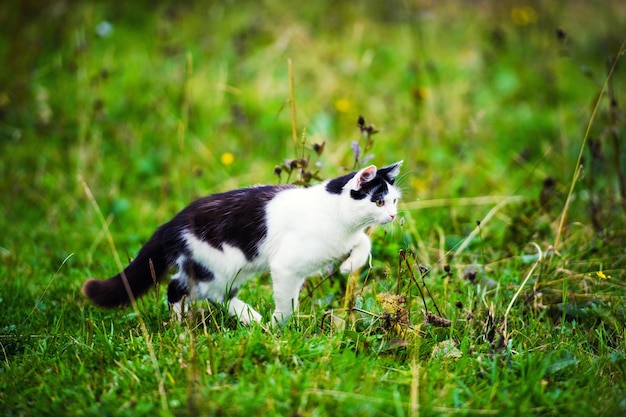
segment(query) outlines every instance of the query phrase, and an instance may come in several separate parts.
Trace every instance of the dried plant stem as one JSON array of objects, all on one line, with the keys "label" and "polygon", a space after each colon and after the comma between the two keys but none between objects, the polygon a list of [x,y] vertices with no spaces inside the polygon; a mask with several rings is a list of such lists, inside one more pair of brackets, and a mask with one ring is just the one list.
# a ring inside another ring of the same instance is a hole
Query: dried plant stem
[{"label": "dried plant stem", "polygon": [[297,154],[298,144],[297,126],[296,111],[295,86],[293,71],[291,59],[288,59],[288,66],[289,88],[289,93],[290,111],[291,119],[292,137]]},{"label": "dried plant stem", "polygon": [[409,274],[411,278],[411,282],[415,283],[422,299],[425,311],[428,312],[428,309],[426,304],[425,297],[415,277],[411,263],[407,257],[405,252],[401,250],[400,255],[401,259],[403,260],[406,265],[409,272]]},{"label": "dried plant stem", "polygon": [[178,141],[179,151],[182,152],[185,150],[185,137],[189,124],[189,117],[191,105],[190,100],[192,88],[192,84],[191,82],[193,74],[193,55],[189,52],[186,57],[185,75],[183,83],[181,104],[180,107],[180,119],[178,123]]},{"label": "dried plant stem", "polygon": [[507,336],[507,319],[510,312],[516,300],[519,296],[522,290],[525,286],[530,278],[537,267],[542,261],[544,257],[541,248],[536,243],[532,242],[531,243],[536,249],[538,254],[538,258],[533,265],[522,283],[511,300],[505,312],[504,317],[504,327],[503,333],[506,340]]},{"label": "dried plant stem", "polygon": [[[618,128],[619,118],[618,102],[615,96],[615,91],[614,80],[611,76],[609,84],[608,91],[610,103],[609,114],[610,127],[609,132],[614,148],[614,161],[616,172],[618,179],[618,188],[621,201],[620,200],[622,210],[626,210],[626,182],[622,165],[622,155],[619,132]],[[611,70],[617,58],[615,58],[612,63]]]},{"label": "dried plant stem", "polygon": [[[36,302],[35,305],[31,311],[26,317],[23,321],[21,325],[23,326],[29,319],[36,310],[38,305],[39,305],[45,296],[52,284],[56,279],[60,272],[63,267],[67,262],[74,254],[72,253],[67,256],[63,261],[42,293]],[[5,356],[6,359],[6,353]]]},{"label": "dried plant stem", "polygon": [[590,133],[592,127],[595,121],[601,101],[606,92],[620,56],[626,45],[626,37],[620,47],[619,53],[617,55],[608,71],[607,75],[594,105],[580,148],[577,160],[567,196],[564,206],[562,210],[555,239],[553,246],[556,251],[560,243],[573,193],[574,189],[579,178],[582,168],[582,161],[584,152]]},{"label": "dried plant stem", "polygon": [[[428,313],[428,310],[424,294],[415,276],[411,263],[411,261],[415,261],[414,256],[412,260],[408,257],[404,251],[401,251],[400,254],[401,259],[404,260],[410,275],[412,282],[414,282],[417,287],[423,302],[426,313]],[[433,305],[439,316],[441,316],[440,310],[439,310],[434,298],[430,292],[425,282],[424,278],[429,272],[428,268],[424,273],[420,268],[420,276],[423,286],[425,290],[432,301]]]},{"label": "dried plant stem", "polygon": [[404,210],[417,210],[427,208],[434,208],[456,206],[475,206],[497,204],[502,202],[511,203],[518,203],[527,199],[522,196],[479,196],[477,197],[445,198],[437,199],[420,200],[406,203],[401,203],[401,208]]},{"label": "dried plant stem", "polygon": [[117,250],[115,246],[113,238],[108,227],[108,223],[105,218],[94,196],[85,180],[79,174],[78,179],[102,226],[107,240],[114,257],[118,270],[122,271],[121,276],[133,310],[136,314],[139,325],[147,346],[150,358],[153,366],[153,370],[158,383],[158,390],[161,401],[161,406],[163,410],[169,410],[167,398],[164,383],[164,375],[161,373],[152,342],[152,339],[138,308],[135,297],[133,295],[126,276],[123,271],[123,267]]},{"label": "dried plant stem", "polygon": [[419,382],[420,366],[418,358],[418,349],[414,347],[412,355],[410,369],[411,375],[411,379],[409,401],[409,415],[412,417],[419,417]]},{"label": "dried plant stem", "polygon": [[455,258],[466,249],[471,242],[474,237],[481,233],[481,226],[486,224],[504,205],[508,204],[512,200],[508,199],[503,199],[490,210],[479,223],[474,229],[464,240],[454,253]]},{"label": "dried plant stem", "polygon": [[344,310],[348,312],[351,311],[354,304],[354,298],[355,290],[357,285],[357,281],[359,274],[359,270],[349,273],[348,279],[347,286],[344,298]]}]

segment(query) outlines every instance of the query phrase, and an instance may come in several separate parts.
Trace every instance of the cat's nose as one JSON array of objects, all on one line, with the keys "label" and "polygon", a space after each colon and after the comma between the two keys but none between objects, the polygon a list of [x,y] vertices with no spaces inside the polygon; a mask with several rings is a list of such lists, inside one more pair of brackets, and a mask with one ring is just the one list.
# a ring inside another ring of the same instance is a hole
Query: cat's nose
[{"label": "cat's nose", "polygon": [[394,220],[395,219],[397,214],[390,214],[391,220]]}]

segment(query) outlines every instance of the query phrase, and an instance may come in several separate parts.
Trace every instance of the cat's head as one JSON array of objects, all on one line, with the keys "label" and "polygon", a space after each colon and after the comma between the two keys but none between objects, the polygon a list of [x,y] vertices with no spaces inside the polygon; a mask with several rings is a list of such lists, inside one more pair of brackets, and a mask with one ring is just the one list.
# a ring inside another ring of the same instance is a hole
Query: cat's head
[{"label": "cat's head", "polygon": [[338,194],[346,198],[343,206],[358,223],[364,226],[376,224],[383,224],[393,221],[397,215],[397,203],[400,196],[400,191],[394,184],[395,180],[399,173],[403,160],[389,166],[378,169],[374,164],[358,171],[329,181],[326,185],[326,190],[333,194]]}]

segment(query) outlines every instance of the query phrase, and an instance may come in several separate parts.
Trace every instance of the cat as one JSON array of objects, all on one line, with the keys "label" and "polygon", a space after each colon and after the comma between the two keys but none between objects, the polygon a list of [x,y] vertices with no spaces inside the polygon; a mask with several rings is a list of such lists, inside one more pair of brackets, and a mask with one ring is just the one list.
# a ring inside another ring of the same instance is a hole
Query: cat
[{"label": "cat", "polygon": [[298,296],[305,279],[332,263],[341,261],[340,272],[345,274],[357,270],[370,259],[371,242],[365,230],[371,226],[389,223],[396,218],[400,191],[394,184],[403,161],[380,169],[373,165],[307,188],[284,185],[255,186],[207,196],[190,204],[167,223],[159,227],[124,271],[106,280],[88,279],[82,289],[84,295],[95,305],[107,308],[128,305],[134,299],[144,294],[166,275],[171,266],[178,269],[168,285],[167,298],[174,313],[180,317],[185,299],[207,299],[214,303],[225,303],[229,313],[245,324],[263,321],[261,315],[237,296],[237,291],[252,274],[270,271],[275,305],[271,325],[284,325],[298,306]]}]

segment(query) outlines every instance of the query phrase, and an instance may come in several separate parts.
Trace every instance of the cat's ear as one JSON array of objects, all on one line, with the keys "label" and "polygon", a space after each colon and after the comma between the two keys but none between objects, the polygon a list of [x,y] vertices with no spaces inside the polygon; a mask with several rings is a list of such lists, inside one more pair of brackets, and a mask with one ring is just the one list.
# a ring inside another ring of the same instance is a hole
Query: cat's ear
[{"label": "cat's ear", "polygon": [[380,169],[379,172],[389,183],[393,184],[394,180],[398,176],[400,172],[400,168],[403,163],[403,160],[402,160],[386,167]]},{"label": "cat's ear", "polygon": [[363,184],[368,182],[375,178],[377,170],[376,166],[371,165],[357,172],[355,176],[355,189],[360,189]]}]

